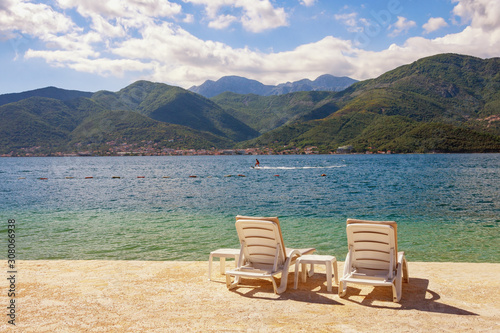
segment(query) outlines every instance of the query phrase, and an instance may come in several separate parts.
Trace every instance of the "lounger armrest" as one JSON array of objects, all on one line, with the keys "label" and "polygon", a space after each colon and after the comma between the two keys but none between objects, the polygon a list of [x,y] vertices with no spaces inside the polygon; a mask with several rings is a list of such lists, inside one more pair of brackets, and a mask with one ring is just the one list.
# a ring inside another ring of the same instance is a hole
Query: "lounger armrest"
[{"label": "lounger armrest", "polygon": [[396,275],[395,280],[398,281],[402,281],[403,266],[402,261],[399,261],[399,259],[401,259],[403,258],[398,255],[398,262],[396,269]]},{"label": "lounger armrest", "polygon": [[399,253],[398,251],[397,258],[397,262],[398,266],[403,264],[403,261],[405,261],[405,257],[404,252],[400,251]]},{"label": "lounger armrest", "polygon": [[301,256],[301,253],[297,250],[292,250],[289,255],[290,256],[287,256],[285,261],[283,265],[283,274],[288,274],[288,271],[290,266],[297,258]]},{"label": "lounger armrest", "polygon": [[241,244],[240,249],[240,254],[238,260],[237,264],[236,262],[236,267],[238,268],[243,266],[244,264],[244,248],[243,244]]},{"label": "lounger armrest", "polygon": [[293,249],[292,251],[286,254],[286,260],[295,260],[302,255],[300,251],[296,249]]},{"label": "lounger armrest", "polygon": [[403,251],[399,252],[398,253],[398,270],[400,266],[402,271],[402,276],[403,282],[408,283],[409,283],[409,278],[408,263],[406,259],[405,255]]},{"label": "lounger armrest", "polygon": [[[281,282],[279,287],[277,289],[275,286],[275,293],[280,294],[284,292],[286,290],[287,286],[287,282],[288,278],[289,268],[293,261],[294,261],[299,257],[301,256],[301,252],[297,250],[293,249],[286,258],[281,274]],[[273,281],[273,286],[274,284],[274,279]]]},{"label": "lounger armrest", "polygon": [[[301,254],[302,255],[308,254],[312,254],[317,250],[314,248],[296,248],[295,250],[299,251]],[[292,250],[294,250],[294,248],[290,249],[291,248],[285,248],[287,254],[291,253]]]},{"label": "lounger armrest", "polygon": [[344,277],[348,276],[351,272],[351,255],[351,251],[350,249],[346,257],[344,265],[343,276]]}]

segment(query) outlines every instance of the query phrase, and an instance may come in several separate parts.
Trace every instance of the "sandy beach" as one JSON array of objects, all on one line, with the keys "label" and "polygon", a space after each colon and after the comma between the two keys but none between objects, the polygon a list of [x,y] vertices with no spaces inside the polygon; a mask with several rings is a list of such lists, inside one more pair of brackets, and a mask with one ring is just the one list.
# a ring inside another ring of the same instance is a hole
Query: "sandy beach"
[{"label": "sandy beach", "polygon": [[[327,292],[324,266],[316,266],[316,274],[304,283],[300,282],[297,290],[293,289],[293,272],[289,274],[288,290],[280,295],[274,294],[270,280],[245,280],[242,287],[229,291],[225,284],[225,277],[219,274],[219,261],[214,261],[212,282],[208,280],[208,262],[152,261],[18,261],[16,279],[16,328],[8,324],[9,316],[3,315],[0,331],[37,332],[283,332],[300,331],[337,332],[470,332],[500,332],[500,264],[474,263],[447,263],[409,262],[410,284],[403,284],[403,296],[400,303],[392,303],[390,288],[350,285],[346,298],[339,298],[335,283],[332,292]],[[5,313],[11,299],[7,294],[9,280],[2,277],[0,302]],[[233,267],[233,262],[228,262],[226,267]],[[343,263],[339,263],[339,271],[342,271]]]}]

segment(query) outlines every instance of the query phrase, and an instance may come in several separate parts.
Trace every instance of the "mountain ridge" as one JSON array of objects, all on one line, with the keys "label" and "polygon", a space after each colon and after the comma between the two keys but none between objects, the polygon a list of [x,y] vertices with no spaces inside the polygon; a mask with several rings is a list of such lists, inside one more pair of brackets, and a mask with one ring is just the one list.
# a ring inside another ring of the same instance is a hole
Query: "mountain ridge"
[{"label": "mountain ridge", "polygon": [[[323,152],[334,151],[336,147],[350,145],[353,151],[363,152],[367,150],[389,150],[397,152],[473,152],[500,151],[500,62],[500,58],[483,59],[455,54],[442,54],[420,59],[412,63],[387,72],[376,78],[359,82],[336,94],[333,104],[339,108],[322,119],[294,124],[287,124],[241,145],[281,147],[292,145],[300,146],[315,145]],[[373,131],[373,124],[381,121],[392,124],[393,130],[381,136],[383,127],[379,126],[378,131]],[[290,139],[290,132],[295,134]],[[424,140],[425,135],[430,136]]]},{"label": "mountain ridge", "polygon": [[[32,151],[47,154],[58,152],[92,151],[96,154],[115,154],[119,151],[140,151],[146,153],[164,153],[166,149],[254,148],[254,152],[293,153],[305,152],[310,147],[321,153],[335,152],[339,146],[342,152],[389,151],[399,153],[454,152],[500,152],[500,58],[483,59],[457,54],[442,54],[421,59],[387,72],[376,78],[358,82],[339,92],[319,91],[305,91],[267,96],[226,92],[209,99],[182,88],[146,81],[137,81],[116,92],[100,91],[93,93],[77,92],[72,96],[67,90],[51,87],[7,97],[10,102],[0,106],[0,154],[19,156]],[[18,101],[12,101],[21,96],[32,96]],[[45,96],[49,91],[53,98]]]},{"label": "mountain ridge", "polygon": [[208,80],[198,86],[193,86],[188,89],[205,97],[210,98],[225,92],[231,92],[239,94],[254,94],[263,96],[280,95],[294,92],[305,91],[339,91],[343,90],[352,84],[359,81],[346,77],[338,77],[328,74],[324,74],[312,81],[308,79],[303,79],[298,81],[282,83],[277,85],[265,85],[258,81],[239,76],[226,76],[222,77],[216,81]]},{"label": "mountain ridge", "polygon": [[28,91],[17,93],[0,94],[0,106],[10,103],[17,102],[30,97],[44,97],[51,98],[59,100],[69,100],[74,99],[80,97],[89,97],[94,93],[89,92],[74,90],[68,90],[51,86],[46,87]]},{"label": "mountain ridge", "polygon": [[227,113],[217,104],[202,96],[179,87],[171,86],[161,83],[156,83],[140,80],[126,87],[115,93],[102,91],[95,93],[91,98],[100,103],[110,110],[125,110],[137,112],[158,121],[190,127],[196,130],[201,130],[236,141],[241,141],[258,136],[259,133]]}]

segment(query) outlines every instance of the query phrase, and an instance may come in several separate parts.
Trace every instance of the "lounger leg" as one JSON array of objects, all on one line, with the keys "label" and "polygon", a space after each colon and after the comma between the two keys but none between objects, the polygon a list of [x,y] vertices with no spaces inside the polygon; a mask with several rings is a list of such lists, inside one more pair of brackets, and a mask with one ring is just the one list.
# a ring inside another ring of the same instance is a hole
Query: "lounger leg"
[{"label": "lounger leg", "polygon": [[346,294],[347,286],[347,282],[341,280],[339,283],[339,287],[338,291],[339,297],[344,297]]},{"label": "lounger leg", "polygon": [[[343,277],[347,277],[350,273],[351,267],[351,248],[350,248],[345,260],[344,264],[343,273]],[[338,292],[340,297],[344,297],[346,294],[347,286],[347,282],[340,279]]]},{"label": "lounger leg", "polygon": [[397,279],[393,285],[392,284],[393,294],[393,302],[399,302],[401,298],[402,290],[402,286],[401,279]]},{"label": "lounger leg", "polygon": [[282,274],[281,275],[281,282],[279,287],[276,287],[276,283],[274,279],[275,278],[272,278],[273,284],[274,289],[276,294],[280,294],[284,292],[286,290],[287,286],[288,274],[288,270],[283,270]]},{"label": "lounger leg", "polygon": [[396,282],[397,294],[397,302],[400,302],[402,295],[402,279],[400,279],[400,280]]},{"label": "lounger leg", "polygon": [[[273,286],[274,292],[277,294],[281,294],[286,288],[286,284],[284,289],[283,290],[281,285],[284,284],[282,283],[281,282],[280,288],[278,288],[275,280],[274,277],[271,276],[271,278]],[[283,282],[283,275],[282,277],[282,282]]]},{"label": "lounger leg", "polygon": [[[275,293],[280,294],[284,292],[286,290],[287,286],[288,277],[290,265],[290,258],[288,258],[285,263],[281,274],[281,280],[280,287],[276,289],[275,288]],[[273,286],[275,283],[274,278],[272,278],[273,280]]]},{"label": "lounger leg", "polygon": [[403,262],[403,282],[408,283],[409,283],[409,276],[408,263],[406,259],[404,257]]},{"label": "lounger leg", "polygon": [[235,267],[238,267],[239,259],[239,255],[235,255]]},{"label": "lounger leg", "polygon": [[228,274],[226,274],[226,285],[228,289],[231,289],[232,282],[231,280],[231,276]]},{"label": "lounger leg", "polygon": [[402,286],[403,272],[404,268],[401,266],[404,266],[402,262],[398,265],[395,280],[392,285],[393,293],[393,301],[395,302],[399,302],[401,298],[402,292]]},{"label": "lounger leg", "polygon": [[237,287],[240,281],[240,277],[236,276],[233,282],[231,282],[231,276],[228,274],[226,274],[226,284],[228,289],[233,289]]},{"label": "lounger leg", "polygon": [[401,267],[402,265],[402,278],[404,283],[409,283],[409,276],[408,263],[406,259],[405,255],[403,251],[399,251],[401,252],[398,252],[398,270],[400,265]]}]

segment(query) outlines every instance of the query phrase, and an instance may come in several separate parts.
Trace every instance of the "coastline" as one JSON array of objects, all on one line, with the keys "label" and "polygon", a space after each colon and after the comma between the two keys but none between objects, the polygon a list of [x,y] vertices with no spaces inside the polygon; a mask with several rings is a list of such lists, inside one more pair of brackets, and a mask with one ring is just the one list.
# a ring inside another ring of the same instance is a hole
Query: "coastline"
[{"label": "coastline", "polygon": [[[324,266],[316,266],[316,274],[304,283],[300,282],[297,290],[293,289],[293,269],[290,270],[287,290],[281,295],[274,294],[269,280],[244,280],[244,286],[231,291],[227,290],[224,276],[219,274],[219,261],[214,261],[212,281],[208,281],[208,261],[119,261],[87,260],[17,260],[16,329],[25,332],[178,332],[184,331],[209,332],[276,332],[301,331],[340,332],[408,332],[451,331],[455,332],[478,331],[500,331],[500,280],[500,263],[461,263],[409,262],[410,284],[403,284],[403,296],[400,303],[392,303],[390,288],[350,285],[346,298],[339,298],[335,283],[332,292],[327,292]],[[0,331],[10,331],[13,327],[7,323],[7,316],[3,316]],[[3,292],[0,298],[2,306],[10,304],[7,292]],[[4,277],[0,286],[6,291],[9,281]],[[343,263],[339,262],[339,272],[342,272]],[[229,260],[226,267],[234,267]]]},{"label": "coastline", "polygon": [[263,151],[255,152],[239,152],[239,149],[222,149],[217,151],[186,149],[181,149],[169,154],[155,153],[145,153],[123,152],[115,154],[72,154],[59,152],[46,154],[33,154],[17,155],[1,154],[0,158],[33,157],[61,157],[65,158],[70,157],[163,157],[186,156],[261,156],[272,156],[287,155],[291,156],[316,155],[336,155],[340,156],[359,155],[445,155],[450,155],[465,154],[469,155],[476,154],[500,154],[500,151],[473,151],[451,152],[442,151],[420,152],[401,152],[383,151],[346,153],[309,151],[289,153]]}]

